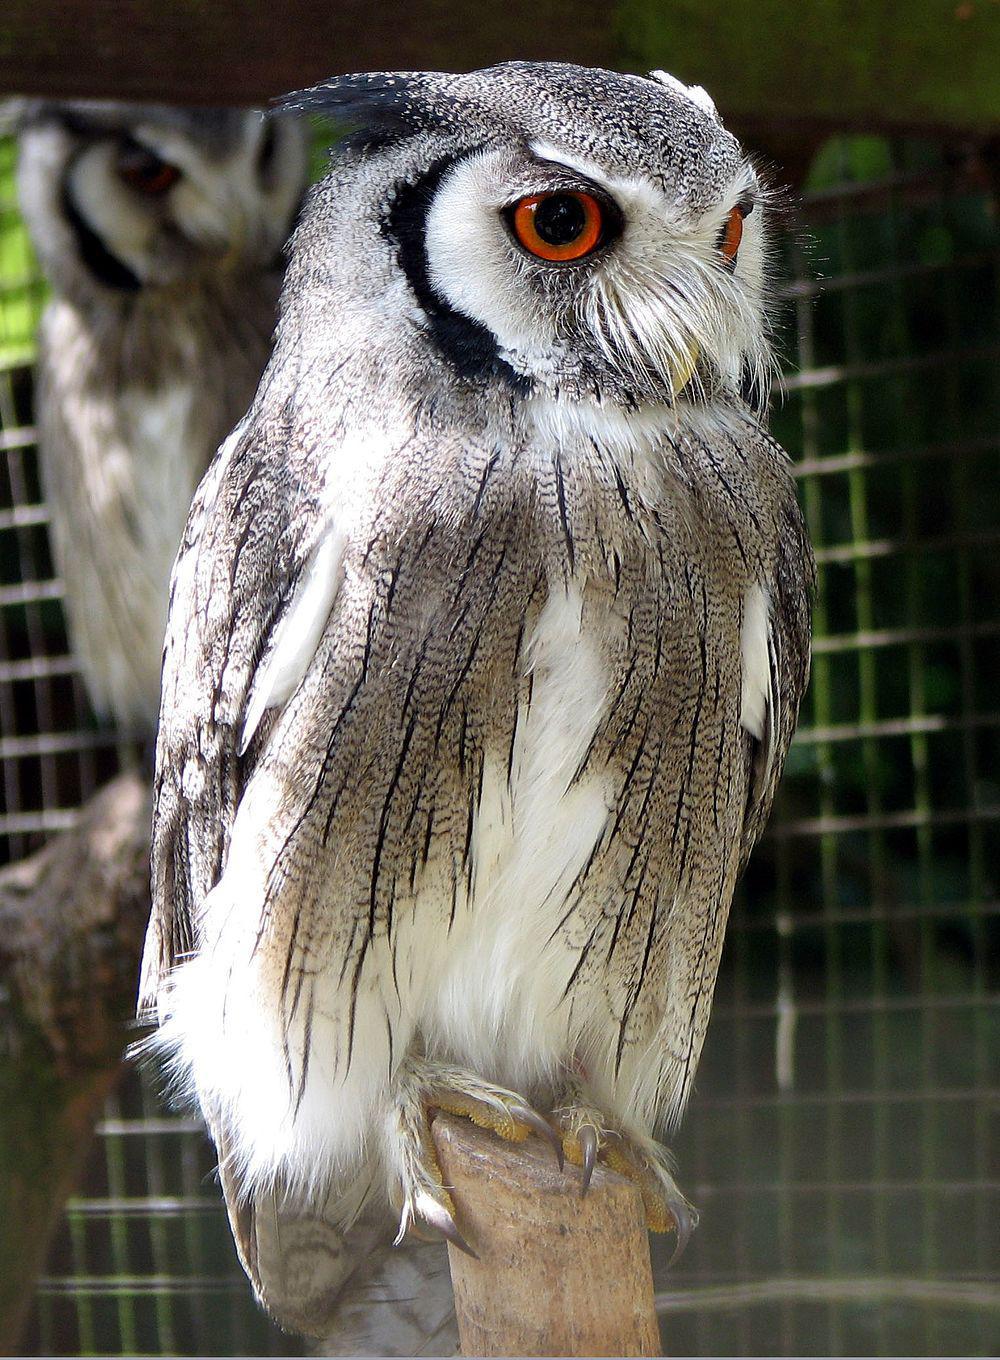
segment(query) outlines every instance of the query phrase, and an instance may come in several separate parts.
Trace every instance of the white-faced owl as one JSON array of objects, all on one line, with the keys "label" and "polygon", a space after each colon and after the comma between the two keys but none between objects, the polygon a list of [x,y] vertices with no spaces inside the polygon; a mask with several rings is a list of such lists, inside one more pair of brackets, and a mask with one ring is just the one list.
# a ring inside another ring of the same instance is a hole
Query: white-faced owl
[{"label": "white-faced owl", "polygon": [[396,1205],[402,1229],[418,1220],[460,1235],[426,1129],[429,1106],[462,1112],[512,1138],[540,1129],[586,1171],[602,1157],[640,1182],[651,1226],[687,1236],[695,1219],[658,1140],[682,1114],[702,1047],[734,884],[767,818],[807,677],[812,560],[787,457],[766,431],[768,193],[706,95],[659,73],[647,78],[554,64],[513,63],[481,71],[341,77],[298,100],[354,127],[308,202],[293,241],[274,353],[253,403],[199,487],[172,580],[155,788],[152,909],[142,999],[161,1019],[159,1043],[196,1096],[214,1134],[237,1242],[262,1299],[282,1317],[275,1225],[313,1216],[345,1227],[367,1187]]}]

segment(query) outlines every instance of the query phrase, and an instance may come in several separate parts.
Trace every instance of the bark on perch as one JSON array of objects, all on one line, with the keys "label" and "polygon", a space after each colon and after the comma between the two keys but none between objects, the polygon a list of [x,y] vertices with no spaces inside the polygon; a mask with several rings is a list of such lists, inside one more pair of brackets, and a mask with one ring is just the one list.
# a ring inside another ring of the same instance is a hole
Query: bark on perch
[{"label": "bark on perch", "polygon": [[661,1354],[644,1211],[637,1186],[598,1165],[586,1196],[581,1197],[581,1171],[569,1165],[560,1173],[551,1149],[532,1137],[523,1144],[509,1144],[463,1120],[439,1114],[432,1127],[445,1182],[452,1189],[461,1230],[480,1256],[476,1261],[449,1244],[449,1255],[462,1353],[470,1356],[653,1356]]},{"label": "bark on perch", "polygon": [[148,908],[149,789],[136,773],[121,775],[84,806],[76,827],[56,837],[34,856],[0,871],[0,1354],[15,1354],[51,1237],[66,1197],[74,1188],[101,1108],[120,1075],[134,1000],[139,955]]}]

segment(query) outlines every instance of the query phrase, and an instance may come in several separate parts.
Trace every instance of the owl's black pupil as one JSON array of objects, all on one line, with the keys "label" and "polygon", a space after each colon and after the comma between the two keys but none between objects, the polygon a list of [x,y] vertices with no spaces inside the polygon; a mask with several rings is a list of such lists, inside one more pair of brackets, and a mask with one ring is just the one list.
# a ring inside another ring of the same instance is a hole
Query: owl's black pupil
[{"label": "owl's black pupil", "polygon": [[535,209],[534,226],[540,238],[548,244],[554,246],[567,246],[580,236],[586,225],[586,214],[583,206],[577,198],[567,194],[554,194],[542,200]]}]

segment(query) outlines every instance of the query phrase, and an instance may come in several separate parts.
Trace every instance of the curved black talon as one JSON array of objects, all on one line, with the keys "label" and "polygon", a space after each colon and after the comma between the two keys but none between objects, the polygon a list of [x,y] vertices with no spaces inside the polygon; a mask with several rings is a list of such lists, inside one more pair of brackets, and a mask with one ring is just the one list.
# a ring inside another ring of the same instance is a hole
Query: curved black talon
[{"label": "curved black talon", "polygon": [[445,1207],[428,1195],[420,1204],[419,1213],[424,1220],[460,1250],[476,1260],[480,1259],[458,1228],[453,1217]]},{"label": "curved black talon", "polygon": [[676,1245],[668,1265],[668,1269],[673,1267],[683,1254],[699,1219],[698,1212],[684,1200],[668,1200],[668,1207],[676,1225]]},{"label": "curved black talon", "polygon": [[577,1132],[576,1136],[580,1144],[583,1158],[582,1175],[581,1198],[585,1195],[589,1187],[596,1162],[598,1147],[598,1134],[593,1125],[584,1125]]},{"label": "curved black talon", "polygon": [[548,1122],[531,1107],[519,1104],[509,1106],[509,1112],[514,1119],[529,1126],[536,1134],[551,1145],[555,1153],[560,1171],[564,1169],[564,1154],[561,1141],[557,1133]]}]

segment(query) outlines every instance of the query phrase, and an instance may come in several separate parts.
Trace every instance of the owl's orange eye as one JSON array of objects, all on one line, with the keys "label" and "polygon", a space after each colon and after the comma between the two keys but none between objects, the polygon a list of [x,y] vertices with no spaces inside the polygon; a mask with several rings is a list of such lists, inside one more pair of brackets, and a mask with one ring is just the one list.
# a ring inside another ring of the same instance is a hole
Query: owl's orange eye
[{"label": "owl's orange eye", "polygon": [[151,197],[163,196],[181,177],[181,170],[135,142],[127,141],[119,150],[117,160],[117,171],[121,180],[132,189]]},{"label": "owl's orange eye", "polygon": [[743,234],[743,224],[746,211],[742,206],[736,206],[730,211],[727,221],[720,238],[719,249],[727,261],[735,262]]},{"label": "owl's orange eye", "polygon": [[580,260],[592,253],[604,240],[607,225],[605,208],[599,200],[586,192],[563,190],[524,197],[514,205],[510,220],[515,237],[522,247],[536,257],[553,262],[567,262]]}]

